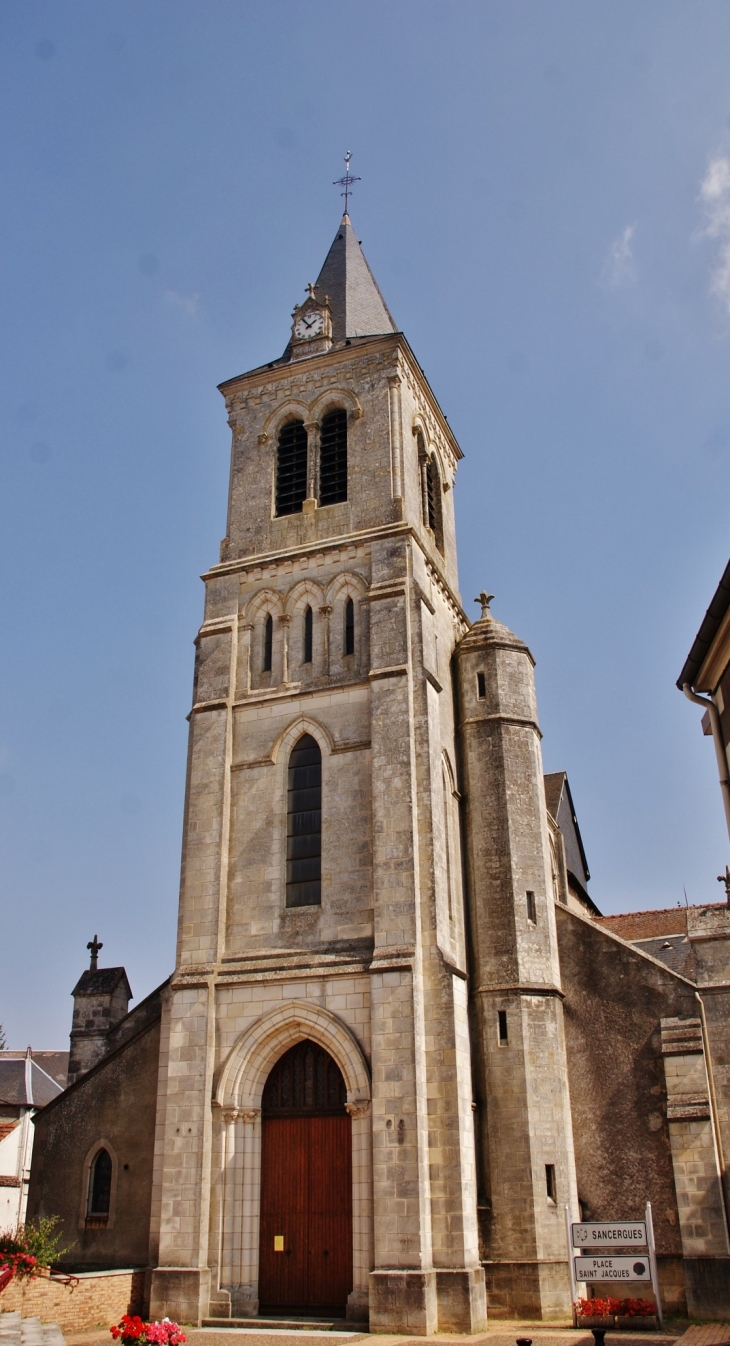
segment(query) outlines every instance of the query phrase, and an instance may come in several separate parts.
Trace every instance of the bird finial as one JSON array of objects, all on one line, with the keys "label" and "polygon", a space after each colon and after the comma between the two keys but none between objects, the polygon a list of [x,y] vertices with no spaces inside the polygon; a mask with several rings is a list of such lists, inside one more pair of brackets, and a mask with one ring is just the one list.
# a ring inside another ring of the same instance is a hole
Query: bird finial
[{"label": "bird finial", "polygon": [[483,590],[474,601],[481,604],[481,619],[491,619],[490,604],[495,595],[487,593]]}]

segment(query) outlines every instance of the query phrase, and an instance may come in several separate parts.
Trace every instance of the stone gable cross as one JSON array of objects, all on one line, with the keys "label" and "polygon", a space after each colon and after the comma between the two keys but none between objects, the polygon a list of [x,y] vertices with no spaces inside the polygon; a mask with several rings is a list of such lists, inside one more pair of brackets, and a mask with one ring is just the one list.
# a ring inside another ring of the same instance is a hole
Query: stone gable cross
[{"label": "stone gable cross", "polygon": [[99,952],[103,947],[103,943],[98,941],[97,935],[95,933],[93,940],[87,944],[87,948],[91,951],[90,968],[91,972],[98,970],[98,956]]}]

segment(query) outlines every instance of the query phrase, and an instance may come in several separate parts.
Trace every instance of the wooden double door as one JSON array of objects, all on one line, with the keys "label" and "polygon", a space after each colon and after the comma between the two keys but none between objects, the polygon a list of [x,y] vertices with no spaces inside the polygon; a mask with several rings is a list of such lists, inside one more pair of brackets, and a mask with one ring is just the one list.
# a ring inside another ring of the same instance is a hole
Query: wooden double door
[{"label": "wooden double door", "polygon": [[351,1120],[343,1106],[337,1110],[317,1111],[314,1106],[293,1112],[263,1109],[259,1284],[259,1312],[288,1312],[344,1315],[347,1299],[352,1289],[352,1193]]}]

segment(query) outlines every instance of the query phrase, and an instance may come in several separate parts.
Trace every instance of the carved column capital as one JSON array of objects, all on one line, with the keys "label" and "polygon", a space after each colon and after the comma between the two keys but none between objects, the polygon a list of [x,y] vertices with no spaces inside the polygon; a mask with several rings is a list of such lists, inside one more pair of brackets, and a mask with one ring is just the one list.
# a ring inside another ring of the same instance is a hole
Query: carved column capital
[{"label": "carved column capital", "polygon": [[292,615],[289,613],[283,613],[278,615],[278,620],[281,625],[287,626],[291,624],[292,619]]},{"label": "carved column capital", "polygon": [[356,1099],[345,1104],[345,1110],[353,1119],[363,1117],[368,1114],[370,1107],[370,1099]]},{"label": "carved column capital", "polygon": [[323,617],[327,617],[331,616],[333,610],[331,605],[326,604],[319,607],[319,612]]},{"label": "carved column capital", "polygon": [[249,1109],[242,1110],[240,1114],[244,1122],[251,1124],[255,1123],[261,1115],[261,1108],[251,1108]]}]

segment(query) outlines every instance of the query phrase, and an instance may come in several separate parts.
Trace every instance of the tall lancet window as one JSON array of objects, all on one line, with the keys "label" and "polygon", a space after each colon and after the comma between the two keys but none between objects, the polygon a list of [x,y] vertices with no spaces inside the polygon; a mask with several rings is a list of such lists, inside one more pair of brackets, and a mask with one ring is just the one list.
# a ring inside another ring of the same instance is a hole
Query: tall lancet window
[{"label": "tall lancet window", "polygon": [[441,481],[436,462],[433,457],[428,457],[426,464],[426,494],[427,522],[434,535],[438,549],[443,553],[442,505],[441,496]]},{"label": "tall lancet window", "polygon": [[272,668],[273,634],[273,619],[271,614],[268,614],[265,620],[264,627],[263,659],[262,666],[264,672],[270,672]]},{"label": "tall lancet window", "polygon": [[296,744],[289,757],[287,813],[287,861],[286,906],[293,907],[321,904],[321,752],[316,740],[307,733]]},{"label": "tall lancet window", "polygon": [[278,516],[291,514],[302,511],[302,505],[307,493],[307,433],[302,420],[293,420],[286,423],[279,433],[276,470],[276,512]]},{"label": "tall lancet window", "polygon": [[307,606],[304,613],[303,636],[303,654],[302,663],[307,664],[312,662],[313,640],[313,616],[311,606]]},{"label": "tall lancet window", "polygon": [[324,416],[321,423],[320,438],[320,505],[324,506],[347,500],[347,412],[342,409],[337,409]]},{"label": "tall lancet window", "polygon": [[352,598],[348,597],[346,601],[344,613],[344,656],[354,655],[355,643],[354,610],[354,603]]},{"label": "tall lancet window", "polygon": [[112,1173],[112,1160],[106,1148],[101,1148],[97,1153],[92,1163],[89,1178],[89,1191],[87,1212],[89,1216],[108,1216],[110,1210]]}]

